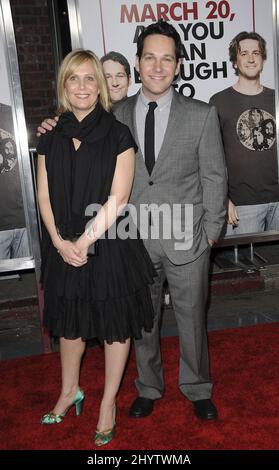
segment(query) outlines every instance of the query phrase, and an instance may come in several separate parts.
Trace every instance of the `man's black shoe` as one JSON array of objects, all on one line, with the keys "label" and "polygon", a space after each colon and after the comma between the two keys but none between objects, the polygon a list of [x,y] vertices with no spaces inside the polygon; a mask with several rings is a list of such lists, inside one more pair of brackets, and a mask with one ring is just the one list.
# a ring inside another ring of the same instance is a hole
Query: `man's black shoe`
[{"label": "man's black shoe", "polygon": [[210,399],[201,399],[203,400],[198,400],[193,402],[194,410],[195,413],[198,418],[202,420],[212,420],[217,419],[218,415],[217,409],[213,403]]},{"label": "man's black shoe", "polygon": [[137,397],[132,404],[132,405],[129,412],[129,416],[138,418],[145,417],[149,416],[152,412],[153,410],[154,400],[148,398],[142,397]]}]

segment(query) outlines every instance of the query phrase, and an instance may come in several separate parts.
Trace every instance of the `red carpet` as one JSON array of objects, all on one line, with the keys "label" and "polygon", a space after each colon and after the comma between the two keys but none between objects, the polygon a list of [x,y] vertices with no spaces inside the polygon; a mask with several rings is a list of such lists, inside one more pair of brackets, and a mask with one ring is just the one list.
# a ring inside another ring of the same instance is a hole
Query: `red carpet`
[{"label": "red carpet", "polygon": [[[133,419],[128,417],[129,406],[136,394],[133,382],[136,375],[134,354],[132,354],[118,400],[117,434],[114,440],[103,449],[153,449],[189,450],[198,449],[212,450],[261,449],[279,449],[279,323],[246,328],[230,329],[209,333],[209,337],[213,380],[215,384],[213,398],[218,408],[220,417],[218,421],[202,423],[195,418],[192,411],[192,404],[183,397],[177,386],[178,378],[178,341],[176,337],[166,338],[161,342],[165,367],[166,390],[164,398],[156,403],[152,416],[142,419]],[[82,368],[81,385],[86,393],[84,412],[81,417],[76,417],[72,409],[62,423],[56,426],[41,426],[40,421],[41,415],[50,410],[58,396],[60,380],[59,354],[53,354],[23,358],[0,362],[1,390],[0,423],[0,449],[93,449],[92,437],[97,418],[98,406],[101,396],[103,384],[103,351],[99,347],[88,349]]]}]

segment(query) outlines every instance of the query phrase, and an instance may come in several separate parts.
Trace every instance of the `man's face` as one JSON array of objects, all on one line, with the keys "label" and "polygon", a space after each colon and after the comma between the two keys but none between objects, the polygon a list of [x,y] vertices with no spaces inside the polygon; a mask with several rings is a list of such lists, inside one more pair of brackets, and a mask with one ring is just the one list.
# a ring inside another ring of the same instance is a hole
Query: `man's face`
[{"label": "man's face", "polygon": [[251,115],[252,120],[254,124],[255,125],[259,125],[260,121],[262,120],[262,116],[259,110],[255,108],[255,109],[252,110]]},{"label": "man's face", "polygon": [[5,146],[5,153],[8,155],[12,155],[14,154],[14,150],[12,142],[11,143],[10,141],[6,143]]},{"label": "man's face", "polygon": [[112,60],[108,60],[103,63],[103,68],[107,82],[109,90],[110,97],[113,103],[117,102],[127,97],[128,92],[128,88],[130,84],[130,77],[127,76],[124,66],[118,62]]},{"label": "man's face", "polygon": [[261,72],[262,72],[264,61],[260,50],[258,41],[251,39],[246,39],[239,42],[239,50],[237,54],[237,58],[235,66],[238,69],[239,75],[249,80],[253,80],[259,78]]},{"label": "man's face", "polygon": [[266,134],[271,135],[273,134],[273,126],[272,122],[268,122],[266,125]]},{"label": "man's face", "polygon": [[155,101],[166,94],[169,90],[173,81],[175,75],[178,74],[180,64],[176,62],[175,47],[175,43],[172,38],[159,34],[155,34],[146,37],[141,58],[136,57],[136,70],[139,72],[142,83],[142,88],[146,97],[152,101]]}]

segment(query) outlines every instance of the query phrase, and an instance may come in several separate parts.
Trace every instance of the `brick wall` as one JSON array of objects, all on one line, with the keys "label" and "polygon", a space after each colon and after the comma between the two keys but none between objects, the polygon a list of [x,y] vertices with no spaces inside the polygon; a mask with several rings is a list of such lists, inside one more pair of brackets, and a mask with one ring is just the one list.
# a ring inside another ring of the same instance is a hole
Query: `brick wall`
[{"label": "brick wall", "polygon": [[43,118],[54,115],[56,104],[54,63],[53,58],[54,54],[52,46],[51,29],[47,4],[47,0],[11,0],[11,5],[17,48],[22,90],[28,134],[29,146],[32,147],[36,146],[36,128]]}]

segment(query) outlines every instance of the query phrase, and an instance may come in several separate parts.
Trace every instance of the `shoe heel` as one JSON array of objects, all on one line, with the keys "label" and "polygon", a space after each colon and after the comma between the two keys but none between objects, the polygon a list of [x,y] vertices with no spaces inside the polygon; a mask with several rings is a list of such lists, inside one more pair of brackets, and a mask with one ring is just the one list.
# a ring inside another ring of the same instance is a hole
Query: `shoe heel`
[{"label": "shoe heel", "polygon": [[80,416],[81,415],[83,411],[84,401],[84,397],[80,399],[81,400],[75,403],[76,411],[76,416]]},{"label": "shoe heel", "polygon": [[73,404],[75,404],[76,414],[76,416],[80,416],[82,414],[83,410],[85,396],[84,392],[80,389],[79,388],[75,397]]}]

